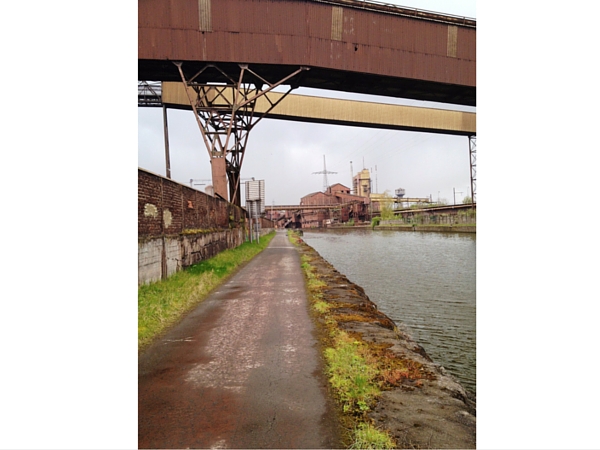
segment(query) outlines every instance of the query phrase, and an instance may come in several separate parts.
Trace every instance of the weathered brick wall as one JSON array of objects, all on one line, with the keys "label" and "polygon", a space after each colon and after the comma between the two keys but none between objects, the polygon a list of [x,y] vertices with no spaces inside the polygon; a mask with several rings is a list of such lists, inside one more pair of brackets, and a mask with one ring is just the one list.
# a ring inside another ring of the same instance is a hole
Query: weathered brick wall
[{"label": "weathered brick wall", "polygon": [[259,217],[260,223],[260,227],[263,228],[267,229],[271,229],[275,228],[275,224],[274,221],[261,217],[260,219]]},{"label": "weathered brick wall", "polygon": [[162,185],[160,177],[138,169],[138,236],[157,236],[162,234]]},{"label": "weathered brick wall", "polygon": [[163,222],[163,230],[164,234],[175,234],[183,231],[183,214],[182,210],[183,206],[182,195],[182,185],[166,180],[161,180],[162,190]]},{"label": "weathered brick wall", "polygon": [[[214,256],[221,251],[241,245],[245,241],[244,212],[241,208],[235,207],[227,202],[147,171],[138,168],[138,283],[143,284],[163,279],[183,268]],[[191,230],[198,232],[190,234]]]},{"label": "weathered brick wall", "polygon": [[244,212],[239,208],[235,207],[227,202],[142,169],[138,169],[138,237],[146,237],[179,234],[186,230],[215,228],[222,229],[230,229],[230,217],[232,226],[242,226],[240,221],[244,216]]}]

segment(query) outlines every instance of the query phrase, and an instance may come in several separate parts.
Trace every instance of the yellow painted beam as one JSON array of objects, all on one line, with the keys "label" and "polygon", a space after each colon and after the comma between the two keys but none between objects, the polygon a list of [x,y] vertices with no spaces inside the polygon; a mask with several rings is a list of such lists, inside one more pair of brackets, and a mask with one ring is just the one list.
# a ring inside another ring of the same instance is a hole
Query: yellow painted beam
[{"label": "yellow painted beam", "polygon": [[[286,120],[312,122],[364,127],[429,132],[456,135],[476,135],[476,114],[468,112],[387,104],[290,94],[265,117]],[[162,82],[162,102],[168,107],[187,109],[192,109],[182,83],[172,82]],[[262,96],[257,102],[256,113],[260,114],[268,109],[270,103]],[[268,96],[274,104],[283,94],[271,92]],[[195,92],[190,88],[192,98],[196,97]]]}]

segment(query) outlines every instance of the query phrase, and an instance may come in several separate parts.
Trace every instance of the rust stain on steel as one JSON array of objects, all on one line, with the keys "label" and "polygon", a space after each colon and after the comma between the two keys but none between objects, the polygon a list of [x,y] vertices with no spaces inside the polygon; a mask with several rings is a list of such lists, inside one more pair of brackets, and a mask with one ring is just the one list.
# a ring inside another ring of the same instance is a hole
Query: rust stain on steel
[{"label": "rust stain on steel", "polygon": [[[357,2],[343,2],[327,3],[274,0],[221,0],[214,2],[207,0],[183,0],[175,2],[166,2],[162,0],[139,0],[138,59],[144,61],[196,61],[307,66],[339,72],[340,83],[345,83],[343,73],[377,76],[368,80],[369,87],[364,89],[378,90],[373,81],[404,79],[413,83],[422,82],[435,83],[444,94],[452,85],[475,89],[476,57],[475,47],[476,31],[475,26],[450,25],[456,28],[456,49],[453,44],[454,32],[449,32],[447,23],[393,14],[385,8],[363,9],[356,7]],[[315,86],[324,75],[314,70],[304,77],[307,86]],[[462,104],[474,104],[474,92],[470,99],[464,100]],[[167,76],[159,79],[171,81]],[[352,90],[361,83],[355,82]]]},{"label": "rust stain on steel", "polygon": [[[476,113],[367,102],[290,94],[265,117],[291,120],[372,127],[376,128],[424,131],[457,135],[471,135],[476,134]],[[164,104],[174,108],[187,109],[191,108],[182,83],[164,82],[162,86],[162,99]],[[260,98],[257,103],[255,111],[259,114],[267,110],[270,104],[265,98]],[[270,101],[276,102],[282,95],[274,92],[269,94]],[[195,98],[195,92],[190,88],[190,94]]]}]

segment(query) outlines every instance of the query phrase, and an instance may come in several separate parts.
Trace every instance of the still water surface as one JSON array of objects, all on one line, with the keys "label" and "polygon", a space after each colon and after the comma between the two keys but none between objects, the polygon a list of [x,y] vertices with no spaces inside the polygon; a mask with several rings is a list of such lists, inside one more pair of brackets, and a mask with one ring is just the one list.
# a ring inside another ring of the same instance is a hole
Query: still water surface
[{"label": "still water surface", "polygon": [[374,232],[369,229],[348,230],[304,231],[304,240],[337,269],[355,283],[363,287],[371,300],[402,329],[422,345],[433,360],[442,365],[459,380],[466,389],[476,394],[476,234],[429,232],[379,231]]}]

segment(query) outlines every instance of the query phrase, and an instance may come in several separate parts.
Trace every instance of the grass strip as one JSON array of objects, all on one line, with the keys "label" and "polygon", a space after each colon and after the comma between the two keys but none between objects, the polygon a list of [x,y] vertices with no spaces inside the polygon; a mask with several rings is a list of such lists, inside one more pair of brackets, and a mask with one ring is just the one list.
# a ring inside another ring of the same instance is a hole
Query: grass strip
[{"label": "grass strip", "polygon": [[194,265],[174,274],[165,280],[138,287],[138,349],[142,350],[170,327],[178,322],[189,311],[207,297],[210,292],[218,286],[242,264],[247,262],[267,247],[276,233],[273,232],[260,239],[260,243],[254,242],[247,242],[236,248],[226,250],[211,258]]},{"label": "grass strip", "polygon": [[354,429],[354,441],[350,448],[351,449],[386,449],[397,448],[387,433],[376,428],[372,425],[367,423],[361,423]]},{"label": "grass strip", "polygon": [[[312,258],[304,253],[301,257],[301,264],[304,274],[312,313],[324,326],[321,330],[321,340],[326,366],[326,371],[330,386],[341,407],[343,414],[342,420],[350,432],[350,449],[389,449],[397,446],[388,433],[373,426],[366,414],[374,405],[382,384],[382,362],[363,341],[357,339],[339,328],[336,320],[330,312],[331,306],[324,298],[322,289],[328,285],[321,280],[316,270],[311,264]],[[301,240],[297,234],[290,232],[288,236],[293,245],[298,245]]]}]

